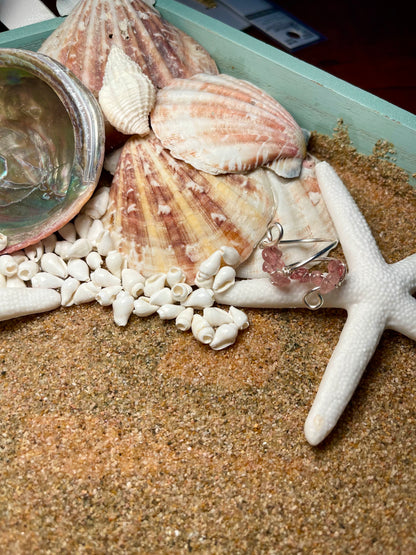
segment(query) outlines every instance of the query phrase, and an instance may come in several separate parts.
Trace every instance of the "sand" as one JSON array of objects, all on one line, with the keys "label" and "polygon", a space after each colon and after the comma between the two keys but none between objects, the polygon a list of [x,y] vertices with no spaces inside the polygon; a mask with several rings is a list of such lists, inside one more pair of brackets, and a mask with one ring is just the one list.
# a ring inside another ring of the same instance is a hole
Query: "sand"
[{"label": "sand", "polygon": [[[311,447],[304,438],[302,427],[329,358],[337,342],[347,315],[341,310],[247,310],[251,327],[241,333],[235,346],[216,353],[156,317],[131,319],[125,328],[114,326],[111,310],[92,304],[0,323],[0,544],[5,554],[216,553],[411,554],[416,552],[415,398],[416,344],[398,333],[386,331],[354,396],[333,433],[319,447]],[[416,193],[409,185],[405,173],[393,165],[391,147],[380,141],[371,157],[358,155],[350,144],[346,129],[340,124],[331,138],[312,134],[310,151],[334,165],[361,208],[388,263],[416,252]]]}]

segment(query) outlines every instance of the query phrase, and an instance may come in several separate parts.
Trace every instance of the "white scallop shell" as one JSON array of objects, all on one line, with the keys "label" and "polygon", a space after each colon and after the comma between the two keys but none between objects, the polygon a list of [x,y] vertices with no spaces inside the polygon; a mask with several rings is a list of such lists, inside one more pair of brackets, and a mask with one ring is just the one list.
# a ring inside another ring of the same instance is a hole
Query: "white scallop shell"
[{"label": "white scallop shell", "polygon": [[113,46],[110,51],[107,62],[103,80],[103,85],[99,93],[99,102],[105,116],[112,125],[119,131],[127,135],[146,135],[149,131],[149,115],[154,105],[156,94],[154,86],[148,77],[144,74],[139,66],[119,47]]}]

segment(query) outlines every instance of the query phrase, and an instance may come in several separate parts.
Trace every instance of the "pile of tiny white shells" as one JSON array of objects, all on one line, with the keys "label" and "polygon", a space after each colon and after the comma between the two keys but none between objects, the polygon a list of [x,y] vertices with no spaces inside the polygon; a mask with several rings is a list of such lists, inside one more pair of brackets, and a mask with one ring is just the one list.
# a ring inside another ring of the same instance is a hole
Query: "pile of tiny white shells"
[{"label": "pile of tiny white shells", "polygon": [[[17,252],[0,256],[0,288],[34,288],[54,290],[60,292],[61,306],[67,307],[96,301],[103,306],[112,306],[114,322],[120,326],[125,326],[132,314],[143,318],[156,313],[163,320],[174,320],[178,330],[185,331],[190,330],[197,340],[215,350],[226,348],[234,343],[240,330],[247,328],[249,324],[246,314],[241,310],[231,306],[228,311],[214,306],[216,292],[222,292],[235,284],[235,268],[240,262],[240,256],[234,248],[226,246],[215,252],[199,267],[195,289],[186,283],[184,271],[175,266],[166,273],[158,273],[146,278],[134,269],[128,268],[125,259],[115,248],[110,232],[104,229],[101,219],[107,209],[109,197],[109,187],[100,187],[75,219],[53,234],[34,245]],[[3,234],[0,238],[1,249],[7,245],[7,238]]]}]

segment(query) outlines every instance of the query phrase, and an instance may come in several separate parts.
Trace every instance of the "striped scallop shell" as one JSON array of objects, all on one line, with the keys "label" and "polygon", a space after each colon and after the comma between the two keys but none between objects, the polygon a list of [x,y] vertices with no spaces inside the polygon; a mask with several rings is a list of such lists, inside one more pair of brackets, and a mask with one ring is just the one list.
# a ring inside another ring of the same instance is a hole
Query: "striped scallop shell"
[{"label": "striped scallop shell", "polygon": [[[338,238],[330,215],[322,197],[315,172],[316,159],[308,154],[302,166],[301,175],[297,178],[289,180],[278,176],[272,172],[264,172],[263,177],[265,186],[270,186],[274,194],[276,206],[273,218],[273,222],[278,222],[282,225],[284,232],[283,239],[322,238],[330,242]],[[321,249],[323,245],[314,243],[305,243],[301,244],[281,245],[285,263],[290,264],[304,260]],[[261,250],[258,246],[249,258],[236,270],[239,278],[256,278],[269,276],[262,269],[263,261]]]},{"label": "striped scallop shell", "polygon": [[186,79],[175,79],[158,93],[155,107],[151,114],[151,127],[164,146],[170,150],[173,156],[186,161],[201,170],[214,174],[248,171],[263,165],[269,165],[277,173],[285,177],[295,177],[299,175],[302,163],[306,153],[306,145],[303,132],[292,116],[274,99],[259,88],[248,82],[225,74],[211,75],[202,73]]},{"label": "striped scallop shell", "polygon": [[57,60],[70,69],[97,97],[102,85],[107,59],[111,46],[115,45],[119,47],[132,59],[136,62],[156,87],[163,87],[174,77],[188,77],[198,72],[217,73],[216,65],[210,55],[192,38],[162,18],[158,11],[140,0],[81,0],[64,21],[44,42],[39,51]]},{"label": "striped scallop shell", "polygon": [[274,210],[273,195],[269,187],[265,187],[258,177],[234,174],[221,176],[215,176],[201,172],[189,165],[170,156],[155,137],[140,138],[136,136],[129,139],[123,148],[111,188],[109,208],[102,220],[105,228],[112,232],[112,237],[119,250],[127,257],[129,266],[138,270],[146,276],[159,272],[165,272],[173,266],[179,266],[186,274],[188,283],[193,283],[199,266],[209,256],[224,245],[233,246],[245,260],[266,231]]}]

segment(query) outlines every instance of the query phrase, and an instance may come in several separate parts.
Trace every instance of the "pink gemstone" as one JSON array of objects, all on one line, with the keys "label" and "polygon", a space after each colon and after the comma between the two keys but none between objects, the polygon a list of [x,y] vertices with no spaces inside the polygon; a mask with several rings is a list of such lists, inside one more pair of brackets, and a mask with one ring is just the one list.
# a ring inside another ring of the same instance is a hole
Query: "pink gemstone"
[{"label": "pink gemstone", "polygon": [[263,271],[268,273],[271,274],[276,271],[276,265],[274,265],[267,261],[265,261],[262,266]]},{"label": "pink gemstone", "polygon": [[331,279],[331,274],[329,274],[323,278],[320,286],[320,290],[321,294],[326,294],[333,290],[339,281],[337,276],[337,280],[335,284],[333,279]]},{"label": "pink gemstone", "polygon": [[314,270],[310,272],[310,280],[312,284],[316,286],[320,286],[322,282],[323,278],[323,277],[322,273],[318,270]]},{"label": "pink gemstone", "polygon": [[278,287],[286,286],[290,284],[290,278],[281,272],[275,272],[271,277],[272,284]]},{"label": "pink gemstone", "polygon": [[344,263],[342,261],[338,260],[330,260],[328,264],[328,272],[332,274],[336,274],[339,278],[339,280],[343,279],[345,276],[346,271],[346,267]]},{"label": "pink gemstone", "polygon": [[307,268],[303,267],[300,267],[293,270],[290,275],[291,279],[300,281],[302,282],[309,281],[309,272]]}]

